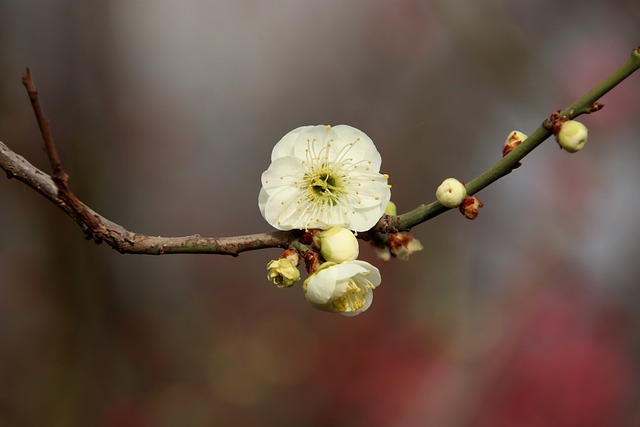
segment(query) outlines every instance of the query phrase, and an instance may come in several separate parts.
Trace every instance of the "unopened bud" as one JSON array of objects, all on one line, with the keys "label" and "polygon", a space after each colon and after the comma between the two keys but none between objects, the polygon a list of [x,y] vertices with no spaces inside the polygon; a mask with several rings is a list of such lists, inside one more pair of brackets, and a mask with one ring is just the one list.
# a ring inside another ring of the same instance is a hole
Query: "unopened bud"
[{"label": "unopened bud", "polygon": [[410,256],[415,252],[423,250],[423,247],[419,240],[415,238],[410,234],[405,232],[398,233],[390,233],[388,244],[391,254],[401,260],[408,261]]},{"label": "unopened bud", "polygon": [[386,208],[384,213],[387,215],[389,215],[393,216],[397,215],[397,209],[395,203],[389,201]]},{"label": "unopened bud", "polygon": [[[512,130],[514,131],[510,132],[503,146],[503,157],[507,155],[523,142],[523,141],[527,139],[527,135],[517,130]],[[514,169],[520,167],[522,163],[518,162],[514,165]]]},{"label": "unopened bud", "polygon": [[390,260],[391,258],[391,252],[388,246],[384,245],[385,246],[380,246],[374,245],[375,252],[378,257],[379,258],[385,262]]},{"label": "unopened bud", "polygon": [[514,149],[522,143],[522,142],[529,137],[525,134],[516,130],[512,130],[509,134],[503,145],[503,157],[510,153]]},{"label": "unopened bud", "polygon": [[453,208],[458,207],[462,203],[466,196],[466,190],[464,185],[458,180],[454,178],[446,178],[436,190],[436,198],[442,205],[449,208]]},{"label": "unopened bud", "polygon": [[561,124],[556,134],[556,139],[562,148],[570,153],[574,153],[582,149],[586,143],[588,138],[588,129],[584,124],[575,120],[567,120]]},{"label": "unopened bud", "polygon": [[323,231],[317,234],[316,238],[317,245],[320,249],[321,254],[325,260],[336,263],[340,263],[357,259],[359,252],[359,246],[358,241],[353,232],[345,228],[339,227],[332,227],[331,229]]},{"label": "unopened bud", "polygon": [[302,253],[305,263],[306,269],[309,274],[316,272],[322,263],[321,256],[318,252],[311,250],[307,250]]}]

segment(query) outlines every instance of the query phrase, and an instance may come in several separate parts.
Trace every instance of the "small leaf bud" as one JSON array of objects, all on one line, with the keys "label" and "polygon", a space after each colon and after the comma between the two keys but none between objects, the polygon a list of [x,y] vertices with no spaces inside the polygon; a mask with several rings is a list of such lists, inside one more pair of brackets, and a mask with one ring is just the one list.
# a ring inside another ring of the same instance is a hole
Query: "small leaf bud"
[{"label": "small leaf bud", "polygon": [[454,178],[446,178],[436,190],[436,198],[442,205],[449,208],[453,208],[458,207],[462,203],[466,196],[466,190],[463,184],[458,180]]},{"label": "small leaf bud", "polygon": [[573,153],[581,150],[587,142],[588,136],[588,129],[584,124],[575,120],[567,120],[561,124],[557,133],[556,134],[556,140],[562,148],[568,152]]},{"label": "small leaf bud", "polygon": [[478,209],[483,207],[483,203],[475,196],[467,196],[459,207],[460,212],[468,219],[472,220],[476,219],[479,213]]}]

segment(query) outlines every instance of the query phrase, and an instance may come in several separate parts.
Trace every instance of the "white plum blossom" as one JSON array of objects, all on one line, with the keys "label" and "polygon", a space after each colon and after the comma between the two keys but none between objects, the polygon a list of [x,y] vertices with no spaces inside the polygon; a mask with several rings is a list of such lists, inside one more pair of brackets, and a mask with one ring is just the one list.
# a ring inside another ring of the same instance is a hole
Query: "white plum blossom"
[{"label": "white plum blossom", "polygon": [[300,127],[286,134],[273,148],[270,167],[261,175],[262,187],[259,197],[259,208],[264,218],[274,227],[281,230],[302,229],[327,229],[336,226],[358,231],[366,231],[373,227],[382,216],[390,199],[390,187],[387,176],[380,173],[381,157],[373,142],[364,132],[347,125],[330,126],[318,125]]},{"label": "white plum blossom", "polygon": [[307,278],[303,284],[303,291],[308,302],[316,308],[327,311],[339,313],[346,316],[355,316],[367,310],[373,301],[373,291],[381,282],[381,277],[378,269],[365,261],[355,260],[337,264],[330,262],[325,263],[313,274]]}]

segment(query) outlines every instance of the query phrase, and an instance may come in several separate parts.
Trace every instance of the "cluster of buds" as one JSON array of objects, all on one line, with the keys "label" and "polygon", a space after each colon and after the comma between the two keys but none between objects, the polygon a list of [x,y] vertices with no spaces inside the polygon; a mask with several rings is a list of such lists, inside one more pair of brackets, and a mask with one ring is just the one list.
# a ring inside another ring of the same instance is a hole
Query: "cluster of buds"
[{"label": "cluster of buds", "polygon": [[472,220],[477,218],[479,208],[483,207],[482,203],[477,197],[467,195],[466,189],[463,182],[453,178],[446,178],[436,191],[436,197],[439,203],[448,208],[453,208],[458,207],[459,211],[467,218]]},{"label": "cluster of buds", "polygon": [[[355,316],[367,310],[372,305],[374,289],[382,283],[379,270],[368,262],[358,260],[359,252],[359,243],[354,232],[344,227],[332,227],[328,229],[314,229],[306,230],[292,247],[284,251],[278,260],[271,260],[267,266],[267,279],[280,288],[288,288],[301,278],[297,265],[304,260],[309,275],[302,285],[305,298],[311,306],[322,310],[341,314],[345,316]],[[376,247],[378,255],[385,260],[395,257],[402,260],[408,260],[410,255],[423,249],[421,243],[407,232],[387,233],[388,239]],[[395,205],[389,201],[384,214],[395,216],[397,213]]]},{"label": "cluster of buds", "polygon": [[[404,261],[408,261],[410,256],[414,253],[423,249],[423,247],[419,240],[413,237],[410,233],[404,232],[400,232],[398,233],[388,233],[387,238],[385,242],[379,242],[371,241],[378,257],[384,261],[389,261],[392,256]],[[389,202],[385,211],[386,215],[394,216],[397,215],[397,210],[396,206],[393,202]]]},{"label": "cluster of buds", "polygon": [[398,233],[389,233],[387,241],[384,243],[372,243],[379,258],[385,261],[389,261],[391,257],[395,257],[403,261],[408,261],[412,254],[423,249],[423,247],[419,240],[413,237],[410,233],[404,232],[400,232]]},{"label": "cluster of buds", "polygon": [[333,227],[326,230],[313,229],[307,231],[300,237],[298,249],[291,248],[286,250],[279,260],[271,261],[267,266],[269,280],[281,288],[288,287],[301,278],[297,269],[293,272],[288,268],[294,260],[288,262],[290,253],[295,252],[298,263],[301,255],[305,262],[309,276],[303,283],[302,288],[306,299],[311,306],[326,311],[338,313],[347,316],[355,316],[367,310],[373,301],[373,291],[381,282],[381,277],[377,268],[367,262],[358,260],[359,244],[355,235],[351,230],[340,227]]},{"label": "cluster of buds", "polygon": [[[267,266],[267,279],[280,288],[288,288],[301,279],[297,266],[303,257],[309,276],[302,285],[306,300],[316,308],[351,316],[364,312],[372,303],[373,291],[382,281],[377,268],[366,262],[358,260],[359,244],[354,231],[367,231],[379,220],[382,214],[397,216],[396,207],[390,200],[390,187],[387,175],[379,173],[381,161],[373,142],[361,131],[346,125],[332,126],[301,126],[288,133],[274,147],[271,166],[262,175],[262,188],[258,198],[259,207],[266,220],[276,228],[282,230],[300,229],[305,231],[292,248],[285,250],[279,259],[270,261]],[[475,220],[484,204],[476,197],[468,194],[465,183],[455,178],[447,178],[437,188],[435,194],[439,204],[450,209],[457,208],[465,218]],[[560,147],[571,153],[581,150],[588,141],[588,130],[584,124],[561,115],[559,110],[545,122],[545,127],[552,130]],[[393,257],[406,261],[414,253],[423,249],[421,243],[407,232],[389,232],[373,244],[379,257],[386,261]],[[502,150],[503,158],[529,138],[524,133],[513,129],[508,135]],[[358,141],[359,160],[344,159],[342,153],[348,151]],[[354,199],[367,208],[357,211],[343,207]],[[364,172],[356,166],[365,160],[369,166]],[[595,103],[588,112],[597,111],[603,105]],[[358,188],[362,183],[368,183],[368,188]],[[306,141],[306,150],[298,149]],[[522,166],[519,161],[512,167]]]}]

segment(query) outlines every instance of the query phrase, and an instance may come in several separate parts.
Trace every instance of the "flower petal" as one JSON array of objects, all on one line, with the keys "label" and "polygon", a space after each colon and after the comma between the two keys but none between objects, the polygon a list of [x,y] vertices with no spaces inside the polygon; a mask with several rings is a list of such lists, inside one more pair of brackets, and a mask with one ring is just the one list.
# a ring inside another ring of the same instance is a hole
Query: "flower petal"
[{"label": "flower petal", "polygon": [[335,266],[334,266],[317,271],[316,273],[309,277],[306,289],[305,296],[308,301],[317,304],[326,304],[332,296],[337,282],[336,279],[336,273]]},{"label": "flower petal", "polygon": [[298,228],[297,222],[299,221],[301,208],[297,202],[301,197],[301,191],[293,187],[282,186],[277,189],[273,190],[273,194],[269,197],[265,205],[263,215],[266,220],[274,227],[281,230],[288,230]]},{"label": "flower petal", "polygon": [[349,279],[360,274],[369,274],[370,269],[376,269],[372,265],[364,261],[355,260],[353,261],[349,261],[329,267],[328,269],[334,270],[335,278],[336,281],[341,281]]},{"label": "flower petal", "polygon": [[269,197],[264,188],[261,188],[259,195],[258,206],[259,204],[259,209],[263,217],[265,217],[265,207]]},{"label": "flower petal", "polygon": [[377,173],[380,169],[382,160],[380,154],[369,136],[357,129],[348,125],[338,125],[331,128],[333,132],[337,135],[336,141],[340,142],[335,147],[334,154],[342,149],[345,144],[354,143],[348,150],[347,157],[355,159],[366,159],[370,162],[367,166]]},{"label": "flower petal", "polygon": [[371,173],[361,174],[354,173],[349,178],[346,188],[350,203],[355,209],[369,208],[375,206],[380,206],[381,210],[380,217],[383,214],[390,199],[390,190],[387,179],[384,175]]},{"label": "flower petal", "polygon": [[292,187],[297,185],[303,179],[305,170],[301,161],[295,157],[287,156],[278,159],[272,162],[268,169],[262,174],[261,179],[263,188],[270,194],[274,188],[283,186]]},{"label": "flower petal", "polygon": [[315,126],[301,126],[291,131],[284,136],[277,142],[272,151],[271,158],[272,162],[282,157],[294,155],[294,148],[298,140],[299,135],[314,127]]},{"label": "flower petal", "polygon": [[368,281],[369,281],[376,287],[381,284],[381,275],[379,269],[373,265],[365,261],[359,260],[355,260],[351,262],[359,265],[367,270],[366,276]]}]

